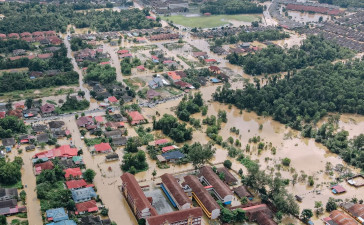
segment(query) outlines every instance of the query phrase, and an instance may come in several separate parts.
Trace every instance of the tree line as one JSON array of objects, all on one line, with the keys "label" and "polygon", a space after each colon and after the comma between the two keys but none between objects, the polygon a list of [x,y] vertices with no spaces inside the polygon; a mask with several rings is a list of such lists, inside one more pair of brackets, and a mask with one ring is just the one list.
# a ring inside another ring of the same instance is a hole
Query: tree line
[{"label": "tree line", "polygon": [[158,130],[162,130],[163,133],[168,136],[175,141],[179,143],[181,143],[192,139],[192,128],[186,128],[186,124],[182,123],[179,123],[177,118],[173,116],[165,113],[161,119],[157,121],[154,118],[153,123],[153,129]]},{"label": "tree line", "polygon": [[282,32],[279,30],[264,30],[266,31],[249,32],[243,31],[240,33],[236,35],[228,35],[230,36],[225,35],[225,37],[219,38],[215,40],[215,46],[220,46],[225,43],[234,44],[240,41],[245,42],[251,42],[256,41],[256,40],[261,42],[266,41],[280,40],[283,39],[291,37],[288,33]]},{"label": "tree line", "polygon": [[23,121],[14,116],[7,116],[5,118],[1,119],[0,120],[0,138],[9,138],[16,134],[26,133],[27,131],[27,129]]},{"label": "tree line", "polygon": [[[75,10],[75,5],[71,4],[64,4],[60,7],[54,4],[42,4],[31,2],[33,3],[25,4],[12,2],[0,3],[0,14],[4,14],[5,16],[0,25],[0,33],[19,33],[27,31],[29,32],[53,30],[60,32],[65,33],[68,24],[75,24],[77,28],[91,28],[102,32],[149,28],[161,26],[160,22],[146,19],[146,12],[138,9],[124,10],[120,12],[110,10],[98,11],[92,10],[85,12],[79,12]],[[86,4],[90,5],[90,7],[93,7],[91,3],[84,3],[83,8],[87,8]]]},{"label": "tree line", "polygon": [[243,66],[245,73],[253,75],[276,73],[296,69],[301,69],[308,66],[312,66],[330,61],[334,61],[336,59],[340,59],[347,58],[353,55],[351,51],[332,42],[326,41],[321,36],[311,36],[306,39],[300,47],[296,46],[288,49],[282,49],[281,47],[273,45],[267,47],[253,54],[244,55],[240,55],[233,53],[227,56],[229,63]]},{"label": "tree line", "polygon": [[0,53],[4,53],[7,54],[12,53],[13,50],[19,49],[30,50],[34,48],[26,42],[26,41],[18,39],[9,39],[7,40],[0,40]]},{"label": "tree line", "polygon": [[92,81],[97,81],[103,84],[108,84],[113,82],[116,81],[116,70],[115,68],[110,66],[111,65],[101,65],[93,63],[88,66],[86,76],[84,76],[84,80],[85,82]]},{"label": "tree line", "polygon": [[355,8],[364,8],[364,3],[363,1],[355,0],[319,0],[319,3],[324,3],[328,4],[337,5],[344,8],[352,7]]},{"label": "tree line", "polygon": [[201,13],[222,14],[234,14],[253,13],[262,13],[263,11],[263,6],[257,4],[250,1],[244,0],[243,1],[239,0],[219,0],[215,1],[207,1],[201,6],[200,11]]},{"label": "tree line", "polygon": [[226,86],[214,93],[213,96],[214,100],[234,105],[241,109],[253,110],[260,115],[267,115],[271,116],[276,120],[301,131],[303,123],[316,122],[329,112],[350,113],[364,114],[364,85],[363,78],[364,62],[360,61],[354,61],[346,64],[338,63],[334,65],[330,63],[323,64],[297,72],[292,74],[288,73],[284,78],[280,79],[276,76],[270,77],[265,85],[262,88],[259,80],[255,78],[255,85],[251,83],[245,83],[244,89],[231,90]]}]

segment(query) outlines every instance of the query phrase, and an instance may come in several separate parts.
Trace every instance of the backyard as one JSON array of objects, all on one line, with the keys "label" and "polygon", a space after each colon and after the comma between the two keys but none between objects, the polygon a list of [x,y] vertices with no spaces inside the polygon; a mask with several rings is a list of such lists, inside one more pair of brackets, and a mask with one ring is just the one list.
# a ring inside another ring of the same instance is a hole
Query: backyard
[{"label": "backyard", "polygon": [[218,27],[229,24],[230,21],[251,22],[259,20],[261,16],[260,14],[240,14],[238,15],[222,15],[200,16],[196,16],[188,17],[181,15],[167,16],[163,16],[162,19],[165,20],[171,21],[176,24],[182,25],[182,26],[194,28],[193,27],[209,28]]}]

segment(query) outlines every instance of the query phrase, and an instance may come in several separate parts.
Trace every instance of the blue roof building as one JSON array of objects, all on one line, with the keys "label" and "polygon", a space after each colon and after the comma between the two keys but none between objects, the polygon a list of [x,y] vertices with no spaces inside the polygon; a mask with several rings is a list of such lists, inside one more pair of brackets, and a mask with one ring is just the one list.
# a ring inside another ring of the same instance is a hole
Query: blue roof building
[{"label": "blue roof building", "polygon": [[56,222],[64,220],[68,220],[69,218],[64,208],[56,208],[54,209],[50,209],[46,211],[47,220]]},{"label": "blue roof building", "polygon": [[220,83],[221,81],[219,79],[215,78],[211,78],[210,81],[213,83]]},{"label": "blue roof building", "polygon": [[165,153],[162,154],[163,157],[168,161],[173,161],[181,159],[185,157],[185,155],[179,151],[178,150],[176,151],[172,151]]},{"label": "blue roof building", "polygon": [[97,195],[93,188],[91,187],[86,187],[88,188],[84,188],[70,191],[72,192],[72,197],[75,203],[78,203],[87,201],[91,200],[91,199],[96,197]]},{"label": "blue roof building", "polygon": [[75,221],[71,220],[64,220],[62,221],[49,223],[46,225],[77,225]]}]

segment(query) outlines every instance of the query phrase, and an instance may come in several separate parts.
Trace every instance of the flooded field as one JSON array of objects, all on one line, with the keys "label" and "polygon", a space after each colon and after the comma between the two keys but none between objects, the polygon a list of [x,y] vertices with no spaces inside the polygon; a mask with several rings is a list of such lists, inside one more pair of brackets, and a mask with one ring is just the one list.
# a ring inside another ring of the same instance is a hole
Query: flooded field
[{"label": "flooded field", "polygon": [[330,20],[330,16],[324,14],[314,13],[303,12],[293,11],[288,11],[288,15],[293,18],[292,19],[292,20],[303,23],[312,22],[317,22],[322,21],[322,22]]}]

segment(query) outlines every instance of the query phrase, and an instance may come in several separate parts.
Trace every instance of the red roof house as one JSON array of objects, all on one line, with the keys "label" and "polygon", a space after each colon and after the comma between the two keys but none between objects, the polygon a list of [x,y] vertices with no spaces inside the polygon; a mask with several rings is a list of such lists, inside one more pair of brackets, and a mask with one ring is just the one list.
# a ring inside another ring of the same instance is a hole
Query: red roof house
[{"label": "red roof house", "polygon": [[6,112],[0,112],[0,119],[5,118],[6,114]]},{"label": "red roof house", "polygon": [[42,106],[41,105],[41,110],[42,114],[48,114],[52,113],[55,109],[55,106],[52,104],[47,103],[45,104]]},{"label": "red roof house", "polygon": [[137,70],[141,72],[144,71],[145,71],[145,67],[143,65],[139,65],[138,67],[137,65]]},{"label": "red roof house", "polygon": [[118,101],[116,97],[115,96],[112,96],[108,97],[108,102],[113,103],[117,103]]},{"label": "red roof house", "polygon": [[77,189],[86,187],[87,185],[86,181],[84,179],[81,179],[77,180],[72,180],[66,181],[66,184],[67,188],[72,190],[73,189]]},{"label": "red roof house", "polygon": [[346,192],[346,189],[340,185],[336,185],[331,188],[333,193],[336,194],[340,194]]},{"label": "red roof house", "polygon": [[98,153],[107,153],[112,152],[112,149],[109,143],[99,143],[101,144],[97,144],[94,146],[94,150]]},{"label": "red roof house", "polygon": [[39,175],[43,170],[50,170],[54,168],[54,166],[52,162],[51,161],[47,161],[47,162],[37,164],[34,166],[35,174],[35,175]]},{"label": "red roof house", "polygon": [[48,151],[41,152],[34,155],[33,158],[47,158],[52,159],[57,157],[64,158],[70,158],[74,156],[77,156],[77,152],[78,152],[77,148],[71,148],[70,145],[63,145],[58,148],[52,149]]},{"label": "red roof house", "polygon": [[20,39],[18,38],[20,37],[18,33],[10,33],[9,35],[8,33],[8,38]]},{"label": "red roof house", "polygon": [[47,53],[43,54],[39,54],[36,56],[40,59],[48,59],[52,57],[53,55],[53,53]]},{"label": "red roof house", "polygon": [[155,145],[159,145],[164,144],[170,142],[166,139],[158,139],[160,140],[155,140]]},{"label": "red roof house", "polygon": [[146,16],[146,19],[152,20],[156,20],[156,18],[152,16]]},{"label": "red roof house", "polygon": [[173,82],[176,82],[181,80],[181,76],[177,75],[178,74],[174,71],[171,71],[167,73],[170,78]]},{"label": "red roof house", "polygon": [[129,52],[129,50],[124,49],[122,50],[118,50],[117,53],[120,54],[128,54]]},{"label": "red roof house", "polygon": [[209,69],[210,71],[216,74],[219,74],[221,71],[219,67],[215,66],[210,66]]},{"label": "red roof house", "polygon": [[145,118],[137,111],[132,111],[127,114],[131,117],[131,125],[135,125],[145,122]]},{"label": "red roof house", "polygon": [[103,123],[104,121],[103,117],[101,116],[95,116],[94,118],[97,123]]},{"label": "red roof house", "polygon": [[174,145],[170,146],[167,146],[162,148],[162,151],[163,153],[173,150],[178,148]]},{"label": "red roof house", "polygon": [[78,168],[69,168],[63,171],[65,172],[65,176],[66,180],[75,179],[81,178],[82,177],[82,173],[80,168],[76,167]]},{"label": "red roof house", "polygon": [[75,205],[77,210],[76,209],[76,214],[82,214],[87,212],[91,213],[89,212],[94,212],[98,211],[98,207],[97,207],[95,199],[90,201],[80,203],[76,203]]}]

